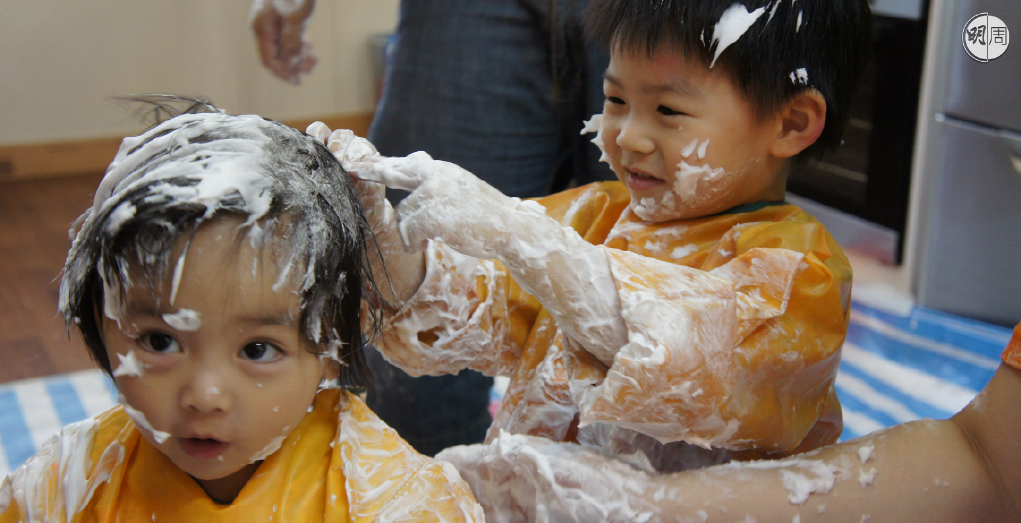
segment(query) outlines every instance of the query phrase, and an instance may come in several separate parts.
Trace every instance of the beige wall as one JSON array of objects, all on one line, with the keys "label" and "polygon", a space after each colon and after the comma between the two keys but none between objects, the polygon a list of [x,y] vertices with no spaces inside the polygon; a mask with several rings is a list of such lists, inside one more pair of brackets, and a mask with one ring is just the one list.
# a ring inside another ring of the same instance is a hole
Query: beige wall
[{"label": "beige wall", "polygon": [[370,34],[392,31],[396,23],[398,0],[319,0],[307,32],[320,59],[316,70],[297,87],[288,85],[267,73],[258,61],[253,37],[246,25],[250,0],[174,0],[161,2],[130,0],[90,0],[86,2],[58,0],[0,0],[0,145],[8,145],[125,135],[140,130],[130,111],[109,100],[112,96],[156,92],[206,96],[232,113],[255,113],[277,119],[296,119],[370,111],[375,103],[368,40]]}]

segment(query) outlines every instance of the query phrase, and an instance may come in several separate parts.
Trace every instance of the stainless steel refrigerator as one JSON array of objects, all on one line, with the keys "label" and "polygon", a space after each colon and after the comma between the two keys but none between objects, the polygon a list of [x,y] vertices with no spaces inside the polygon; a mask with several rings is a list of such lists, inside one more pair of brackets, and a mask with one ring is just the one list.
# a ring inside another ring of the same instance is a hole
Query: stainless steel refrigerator
[{"label": "stainless steel refrigerator", "polygon": [[[1021,0],[960,0],[947,3],[946,22],[938,35],[929,35],[950,43],[942,48],[948,56],[938,58],[947,68],[933,121],[930,159],[924,179],[927,186],[915,219],[921,220],[918,247],[916,293],[920,305],[1012,327],[1021,317]],[[983,63],[969,56],[964,44],[969,39],[1003,37],[1003,32],[965,35],[969,20],[983,12],[1001,19],[1019,41],[1008,45],[1003,55]]]}]

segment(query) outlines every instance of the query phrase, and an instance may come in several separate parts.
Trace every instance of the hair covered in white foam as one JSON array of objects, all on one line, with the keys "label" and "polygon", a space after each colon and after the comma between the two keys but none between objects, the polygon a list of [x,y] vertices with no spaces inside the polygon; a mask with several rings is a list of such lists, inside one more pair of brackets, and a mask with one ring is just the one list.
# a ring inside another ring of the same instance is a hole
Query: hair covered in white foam
[{"label": "hair covered in white foam", "polygon": [[[184,258],[192,234],[201,223],[222,214],[246,216],[242,230],[253,247],[262,248],[270,237],[280,239],[288,248],[276,254],[283,269],[279,281],[297,281],[303,310],[300,326],[320,351],[348,365],[348,378],[357,378],[364,368],[361,352],[360,307],[363,291],[375,292],[364,252],[371,232],[362,215],[350,178],[322,143],[300,131],[257,116],[238,116],[216,113],[186,114],[167,120],[139,136],[125,139],[96,193],[93,206],[82,215],[62,274],[59,307],[68,322],[77,324],[95,360],[109,373],[111,368],[102,343],[97,313],[119,321],[124,294],[135,284],[128,275],[134,267],[154,290],[171,278],[175,285],[180,276],[173,274],[184,260],[170,259],[173,246],[184,240]],[[287,273],[304,272],[288,279]]]}]

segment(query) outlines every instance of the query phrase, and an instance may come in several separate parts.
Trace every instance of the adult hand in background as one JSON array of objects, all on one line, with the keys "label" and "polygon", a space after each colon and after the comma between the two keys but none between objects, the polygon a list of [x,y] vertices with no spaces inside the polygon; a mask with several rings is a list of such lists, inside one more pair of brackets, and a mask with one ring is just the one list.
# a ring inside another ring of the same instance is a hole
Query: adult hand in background
[{"label": "adult hand in background", "polygon": [[262,64],[278,77],[295,85],[299,83],[300,75],[310,73],[317,62],[311,45],[304,36],[305,27],[314,8],[315,0],[255,0],[250,11],[250,23],[257,39],[257,45]]}]

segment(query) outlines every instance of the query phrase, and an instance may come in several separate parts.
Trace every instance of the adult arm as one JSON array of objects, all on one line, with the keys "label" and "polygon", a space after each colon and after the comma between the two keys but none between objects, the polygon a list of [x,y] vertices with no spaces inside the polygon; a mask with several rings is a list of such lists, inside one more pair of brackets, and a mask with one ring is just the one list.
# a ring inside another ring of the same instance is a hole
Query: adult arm
[{"label": "adult arm", "polygon": [[255,0],[250,11],[250,24],[256,36],[257,46],[263,65],[278,77],[295,85],[299,83],[300,75],[310,73],[317,61],[311,45],[304,36],[306,24],[314,9],[315,0]]}]

